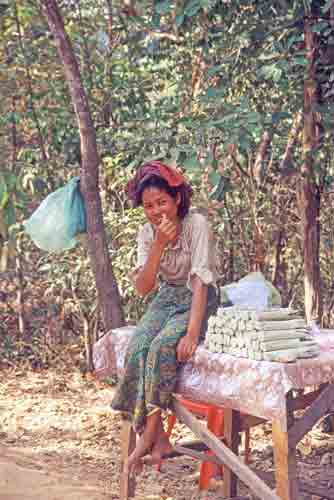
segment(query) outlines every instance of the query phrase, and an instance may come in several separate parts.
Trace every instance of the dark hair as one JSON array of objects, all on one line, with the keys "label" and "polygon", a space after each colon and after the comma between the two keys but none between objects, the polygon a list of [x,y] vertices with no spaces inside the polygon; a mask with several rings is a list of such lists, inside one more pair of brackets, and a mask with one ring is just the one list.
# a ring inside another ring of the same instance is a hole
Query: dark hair
[{"label": "dark hair", "polygon": [[136,192],[136,201],[135,206],[142,206],[142,196],[145,189],[150,188],[156,188],[160,190],[164,191],[175,200],[176,200],[178,193],[180,196],[180,203],[178,207],[177,215],[182,219],[188,214],[190,206],[190,202],[192,191],[189,187],[189,185],[184,183],[176,187],[172,187],[168,184],[166,180],[159,176],[153,174],[151,175],[145,176],[138,186]]}]

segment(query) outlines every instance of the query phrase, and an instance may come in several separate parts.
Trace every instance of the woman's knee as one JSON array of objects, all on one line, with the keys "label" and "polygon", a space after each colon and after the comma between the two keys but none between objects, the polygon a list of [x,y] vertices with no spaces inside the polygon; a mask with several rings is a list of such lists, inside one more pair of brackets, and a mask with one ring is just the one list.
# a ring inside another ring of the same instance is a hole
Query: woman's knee
[{"label": "woman's knee", "polygon": [[149,352],[150,356],[155,356],[160,354],[161,353],[167,353],[175,351],[177,346],[178,340],[175,336],[164,334],[164,332],[162,332],[162,334],[155,338],[152,342],[150,346]]},{"label": "woman's knee", "polygon": [[132,360],[136,358],[140,357],[141,354],[146,355],[149,349],[150,345],[150,340],[143,334],[138,334],[138,336],[135,332],[135,334],[131,339],[128,346],[126,353],[126,361]]}]

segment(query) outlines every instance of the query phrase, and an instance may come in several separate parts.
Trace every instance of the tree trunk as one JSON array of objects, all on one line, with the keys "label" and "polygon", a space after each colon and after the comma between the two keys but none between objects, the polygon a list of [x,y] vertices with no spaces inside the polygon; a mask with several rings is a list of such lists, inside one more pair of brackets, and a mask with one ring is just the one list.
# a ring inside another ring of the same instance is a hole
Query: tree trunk
[{"label": "tree trunk", "polygon": [[253,168],[253,175],[257,185],[261,185],[265,179],[267,168],[267,164],[269,161],[269,151],[271,146],[272,138],[272,133],[266,130],[263,134],[261,140],[258,150]]},{"label": "tree trunk", "polygon": [[315,180],[313,155],[318,143],[318,126],[316,114],[316,106],[318,102],[317,91],[316,71],[317,35],[312,30],[312,19],[305,17],[305,48],[309,63],[304,84],[304,120],[303,143],[303,161],[297,195],[297,199],[300,217],[303,247],[304,273],[305,303],[305,313],[308,321],[316,320],[321,322],[322,308],[319,256],[320,232],[319,214],[320,210],[320,193]]},{"label": "tree trunk", "polygon": [[95,277],[99,301],[105,328],[107,330],[121,326],[124,322],[118,287],[113,272],[109,256],[103,220],[101,201],[98,185],[98,175],[99,157],[97,149],[96,134],[92,119],[86,94],[83,85],[78,65],[70,40],[65,31],[64,24],[56,0],[42,0],[42,8],[45,15],[51,32],[54,36],[60,58],[63,65],[77,119],[80,134],[82,166],[81,173],[81,190],[84,196],[87,214],[88,247],[92,266]]},{"label": "tree trunk", "polygon": [[275,254],[273,266],[272,276],[271,281],[275,288],[281,289],[281,283],[282,261],[282,253],[284,236],[284,232],[282,228],[279,228],[276,238],[275,245]]}]

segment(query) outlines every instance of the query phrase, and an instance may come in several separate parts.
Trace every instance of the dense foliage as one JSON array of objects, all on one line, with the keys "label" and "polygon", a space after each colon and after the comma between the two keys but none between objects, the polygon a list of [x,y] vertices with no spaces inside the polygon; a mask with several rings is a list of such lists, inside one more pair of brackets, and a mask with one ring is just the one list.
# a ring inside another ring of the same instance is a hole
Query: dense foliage
[{"label": "dense foliage", "polygon": [[[135,321],[143,306],[135,297],[128,273],[135,260],[135,231],[142,218],[142,212],[130,210],[123,189],[128,177],[143,160],[159,158],[182,167],[196,188],[196,203],[211,216],[217,237],[217,246],[221,259],[221,283],[231,282],[258,267],[279,288],[285,305],[292,303],[303,308],[303,256],[296,193],[305,152],[303,148],[304,93],[309,61],[304,38],[305,19],[310,19],[317,43],[315,87],[317,107],[313,111],[317,127],[317,142],[312,151],[314,169],[309,174],[321,198],[320,224],[320,259],[326,324],[332,324],[333,253],[334,237],[331,226],[333,170],[332,151],[332,127],[334,83],[334,14],[331,1],[287,0],[167,0],[141,3],[106,0],[59,0],[63,18],[79,64],[96,130],[101,162],[101,191],[110,252],[120,288],[127,321]],[[0,46],[0,80],[2,99],[0,146],[3,152],[0,169],[0,236],[1,272],[18,266],[17,255],[21,256],[23,272],[22,314],[29,287],[27,276],[31,273],[44,277],[46,290],[52,283],[52,293],[65,315],[76,314],[84,302],[88,311],[79,317],[96,317],[95,290],[84,246],[60,256],[37,254],[20,230],[20,223],[46,194],[80,172],[80,144],[73,108],[60,62],[38,0],[0,0],[0,20],[2,31]],[[19,252],[15,251],[17,234],[20,240]]]}]

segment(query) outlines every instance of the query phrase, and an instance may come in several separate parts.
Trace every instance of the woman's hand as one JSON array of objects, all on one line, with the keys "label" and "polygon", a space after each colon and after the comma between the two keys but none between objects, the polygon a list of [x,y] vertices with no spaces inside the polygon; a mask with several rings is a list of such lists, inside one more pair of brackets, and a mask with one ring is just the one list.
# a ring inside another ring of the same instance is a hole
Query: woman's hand
[{"label": "woman's hand", "polygon": [[178,232],[178,225],[168,219],[164,213],[160,224],[156,226],[156,239],[159,244],[165,247],[169,242],[173,242],[177,238]]},{"label": "woman's hand", "polygon": [[198,341],[193,338],[189,335],[187,334],[186,336],[182,337],[177,346],[177,360],[180,362],[185,362],[189,360],[194,353],[197,347],[198,343]]}]

